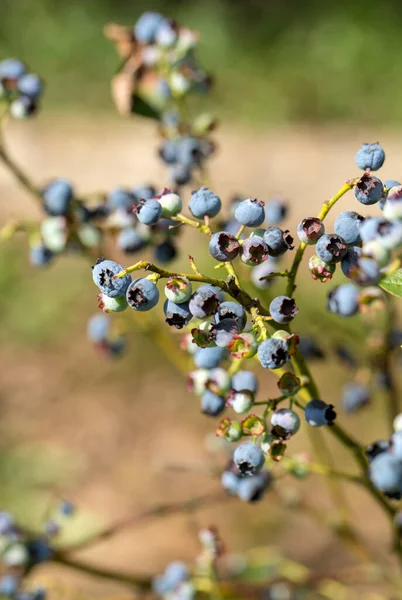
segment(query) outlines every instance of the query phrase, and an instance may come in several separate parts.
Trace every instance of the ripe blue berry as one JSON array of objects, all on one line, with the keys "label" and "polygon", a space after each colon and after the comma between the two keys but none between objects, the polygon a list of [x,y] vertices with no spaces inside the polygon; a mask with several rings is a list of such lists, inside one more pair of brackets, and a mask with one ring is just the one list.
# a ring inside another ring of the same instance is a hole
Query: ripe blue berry
[{"label": "ripe blue berry", "polygon": [[265,205],[265,215],[267,223],[274,225],[280,224],[286,217],[288,209],[287,204],[284,200],[280,199],[268,201]]},{"label": "ripe blue berry", "polygon": [[273,434],[279,437],[286,437],[294,435],[299,430],[300,426],[300,418],[296,412],[288,408],[282,408],[274,411],[271,416],[271,424],[273,428]]},{"label": "ripe blue berry", "polygon": [[176,328],[177,329],[181,329],[191,321],[192,315],[189,309],[189,305],[188,301],[183,302],[178,304],[170,300],[166,300],[164,304],[164,313],[166,318],[165,320],[168,325]]},{"label": "ripe blue berry", "polygon": [[229,470],[223,472],[221,478],[221,484],[225,491],[232,495],[237,495],[241,479],[236,474]]},{"label": "ripe blue berry", "polygon": [[117,237],[116,241],[116,245],[118,249],[127,254],[131,254],[135,253],[144,248],[147,244],[147,240],[143,237],[139,231],[133,227],[126,227],[120,231]]},{"label": "ripe blue berry", "polygon": [[248,477],[240,478],[237,493],[238,497],[243,501],[250,503],[255,503],[262,499],[264,493],[272,482],[272,475],[266,471],[264,471]]},{"label": "ripe blue berry", "polygon": [[162,207],[158,200],[152,199],[148,200],[140,200],[138,204],[134,208],[140,222],[146,225],[153,225],[158,222],[158,221],[162,215]]},{"label": "ripe blue berry", "polygon": [[198,348],[194,355],[193,359],[196,366],[200,369],[212,369],[218,367],[221,361],[226,357],[227,353],[226,349],[219,347],[211,347],[209,348]]},{"label": "ripe blue berry", "polygon": [[49,264],[52,260],[54,256],[53,252],[49,249],[43,244],[38,244],[40,245],[35,245],[30,247],[29,255],[31,264],[37,267],[42,267]]},{"label": "ripe blue berry", "polygon": [[316,399],[311,401],[306,405],[305,410],[305,418],[308,424],[314,427],[317,427],[325,425],[331,425],[336,418],[336,413],[332,404],[328,404],[321,400]]},{"label": "ripe blue berry", "polygon": [[159,150],[159,155],[162,160],[167,164],[175,164],[178,160],[178,140],[165,140]]},{"label": "ripe blue berry", "polygon": [[173,184],[180,186],[185,185],[191,181],[191,170],[189,166],[184,164],[178,163],[179,164],[174,164],[170,171],[170,179]]},{"label": "ripe blue berry", "polygon": [[286,296],[279,296],[274,298],[270,304],[269,311],[274,321],[281,324],[285,324],[289,323],[294,319],[298,312],[298,308],[297,307],[294,299]]},{"label": "ripe blue berry", "polygon": [[32,73],[22,75],[18,80],[17,85],[18,91],[22,94],[34,100],[38,98],[42,94],[44,87],[43,81],[41,79],[36,73]]},{"label": "ripe blue berry", "polygon": [[189,305],[190,310],[193,316],[201,319],[216,313],[218,309],[220,300],[218,295],[212,287],[203,285],[194,293],[190,300]]},{"label": "ripe blue berry", "polygon": [[0,79],[4,79],[17,80],[25,74],[26,69],[24,64],[19,60],[14,58],[10,58],[4,60],[0,62]]},{"label": "ripe blue berry", "polygon": [[159,292],[157,287],[153,281],[145,278],[140,278],[133,281],[127,288],[126,295],[127,302],[132,309],[143,312],[150,310],[159,302]]},{"label": "ripe blue berry", "polygon": [[362,256],[363,252],[361,248],[357,246],[350,246],[347,251],[341,262],[341,268],[343,273],[346,277],[351,278],[351,271],[355,268],[358,261]]},{"label": "ripe blue berry", "polygon": [[276,369],[282,367],[289,359],[288,348],[286,342],[280,339],[272,338],[263,341],[258,348],[258,356],[261,364],[264,368],[271,369]]},{"label": "ripe blue berry", "polygon": [[363,256],[357,260],[355,264],[350,268],[349,273],[349,277],[360,286],[368,286],[377,284],[380,280],[382,276],[380,269],[375,260],[371,258],[367,258]]},{"label": "ripe blue berry", "polygon": [[207,389],[204,393],[201,398],[201,409],[203,413],[209,416],[215,417],[222,413],[225,408],[225,399],[218,395]]},{"label": "ripe blue berry", "polygon": [[239,223],[248,227],[259,227],[263,223],[265,219],[265,215],[264,202],[252,198],[248,198],[238,204],[235,210],[235,218]]},{"label": "ripe blue berry", "polygon": [[202,220],[206,217],[214,217],[221,211],[221,202],[220,198],[205,186],[203,186],[194,192],[193,192],[188,206],[190,211],[195,218]]},{"label": "ripe blue berry", "polygon": [[165,22],[165,18],[161,14],[154,12],[148,11],[143,13],[137,21],[134,27],[134,34],[137,41],[143,44],[149,44],[155,41],[155,38],[159,29]]},{"label": "ripe blue berry", "polygon": [[334,226],[336,234],[340,236],[347,244],[358,244],[361,242],[360,233],[360,229],[361,225],[364,221],[364,217],[353,211],[343,211],[337,218]]},{"label": "ripe blue berry", "polygon": [[202,158],[202,151],[200,141],[199,139],[191,137],[181,138],[178,142],[177,150],[178,156],[178,162],[183,165],[192,168],[199,164]]},{"label": "ripe blue berry", "polygon": [[225,231],[221,231],[213,235],[209,243],[209,250],[212,257],[219,261],[225,262],[234,260],[238,254],[241,246],[235,236]]},{"label": "ripe blue berry", "polygon": [[155,261],[161,264],[166,264],[174,260],[177,255],[177,249],[175,245],[172,240],[166,240],[158,244],[155,248]]},{"label": "ripe blue berry", "polygon": [[327,263],[335,263],[340,262],[346,253],[347,247],[346,243],[339,235],[335,234],[324,234],[318,241],[316,247],[316,253],[320,259]]},{"label": "ripe blue berry", "polygon": [[313,217],[302,219],[297,228],[297,234],[301,242],[308,245],[315,245],[319,238],[324,234],[325,230],[324,223],[320,219]]},{"label": "ripe blue berry", "polygon": [[211,332],[213,339],[217,346],[226,348],[235,336],[239,334],[239,324],[237,319],[226,318],[211,326]]},{"label": "ripe blue berry", "polygon": [[356,382],[350,382],[344,386],[342,394],[342,401],[345,412],[350,413],[354,413],[365,405],[370,402],[370,391],[368,387],[364,385],[360,384]]},{"label": "ripe blue berry", "polygon": [[169,278],[165,286],[165,294],[167,299],[177,304],[183,303],[189,300],[192,293],[192,285],[190,281],[185,277],[177,275]]},{"label": "ripe blue berry", "polygon": [[241,248],[242,253],[241,258],[244,263],[250,266],[255,266],[260,264],[265,261],[268,257],[269,249],[267,245],[264,240],[256,236],[245,239]]},{"label": "ripe blue berry", "polygon": [[69,209],[70,203],[73,197],[73,190],[70,182],[64,179],[56,179],[48,184],[41,194],[43,194],[44,208],[47,213],[52,216],[65,216]]},{"label": "ripe blue berry", "polygon": [[121,278],[113,278],[124,270],[122,265],[114,261],[103,259],[98,259],[97,263],[92,269],[93,280],[103,294],[112,298],[124,295],[126,293],[127,289],[131,282],[131,275],[126,275]]},{"label": "ripe blue berry", "polygon": [[293,238],[289,234],[288,230],[283,231],[282,229],[275,227],[269,227],[266,231],[264,235],[264,241],[268,247],[268,251],[269,255],[273,257],[277,257],[285,254],[288,250],[292,250],[294,248],[293,243]]},{"label": "ripe blue berry", "polygon": [[361,178],[356,184],[354,189],[354,193],[357,200],[361,203],[365,205],[371,205],[376,203],[380,201],[383,196],[384,192],[383,183],[377,178],[368,174],[364,174]]},{"label": "ripe blue berry", "polygon": [[369,169],[374,171],[379,169],[383,165],[385,158],[385,152],[378,142],[373,144],[364,143],[355,156],[355,160],[358,167],[363,170]]},{"label": "ripe blue berry", "polygon": [[233,460],[235,465],[243,475],[252,475],[260,471],[264,464],[265,460],[264,455],[260,447],[251,442],[247,442],[238,446],[234,451]]},{"label": "ripe blue berry", "polygon": [[247,321],[247,315],[245,310],[243,306],[235,302],[231,301],[225,301],[220,303],[216,314],[214,315],[213,320],[214,323],[218,323],[225,319],[234,319],[238,322],[240,331],[245,328]]},{"label": "ripe blue berry", "polygon": [[381,452],[371,461],[369,471],[369,476],[374,486],[378,489],[385,493],[393,494],[395,493],[399,494],[402,489],[402,462],[390,453],[386,452]]},{"label": "ripe blue berry", "polygon": [[342,316],[351,316],[357,313],[359,309],[358,297],[359,291],[353,284],[344,284],[334,288],[329,294],[328,299],[327,307],[329,311]]},{"label": "ripe blue berry", "polygon": [[107,207],[112,210],[121,209],[128,210],[132,208],[136,201],[134,194],[128,190],[118,187],[110,191],[107,197]]},{"label": "ripe blue berry", "polygon": [[232,388],[236,391],[249,391],[256,395],[258,388],[258,380],[256,376],[253,372],[249,371],[239,371],[233,375],[232,380]]}]

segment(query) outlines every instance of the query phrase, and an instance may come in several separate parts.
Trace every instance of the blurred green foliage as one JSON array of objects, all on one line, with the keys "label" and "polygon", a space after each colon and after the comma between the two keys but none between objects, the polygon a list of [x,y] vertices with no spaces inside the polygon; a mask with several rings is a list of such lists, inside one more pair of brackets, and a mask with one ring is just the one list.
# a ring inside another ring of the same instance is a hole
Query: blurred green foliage
[{"label": "blurred green foliage", "polygon": [[131,25],[144,9],[159,10],[199,30],[202,36],[201,53],[203,63],[217,75],[216,90],[210,102],[217,103],[225,116],[249,122],[282,122],[344,120],[352,122],[398,123],[402,121],[402,85],[398,76],[402,63],[402,46],[396,28],[402,14],[402,4],[396,0],[384,0],[380,3],[368,0],[340,1],[328,4],[317,0],[222,0],[152,0],[3,0],[0,4],[0,56],[16,55],[26,60],[49,81],[45,102],[52,107],[67,106],[83,110],[112,109],[108,82],[117,64],[115,51],[101,33],[104,22],[113,21]]}]

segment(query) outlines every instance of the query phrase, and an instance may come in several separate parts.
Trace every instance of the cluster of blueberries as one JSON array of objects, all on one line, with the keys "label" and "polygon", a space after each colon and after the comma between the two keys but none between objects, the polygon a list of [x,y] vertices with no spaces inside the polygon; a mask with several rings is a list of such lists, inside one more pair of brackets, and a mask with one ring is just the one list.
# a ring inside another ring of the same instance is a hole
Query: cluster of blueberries
[{"label": "cluster of blueberries", "polygon": [[44,90],[44,84],[41,78],[35,73],[28,72],[25,64],[16,58],[8,58],[0,62],[0,103],[5,102],[8,107],[8,111],[11,116],[16,119],[25,119],[35,114],[38,110],[39,102]]},{"label": "cluster of blueberries", "polygon": [[211,89],[212,79],[200,66],[196,56],[198,41],[198,35],[190,29],[180,26],[174,21],[154,12],[144,12],[134,26],[133,35],[138,45],[134,52],[140,52],[142,69],[138,79],[139,92],[156,107],[160,115],[160,132],[163,139],[159,152],[161,158],[170,167],[169,176],[172,187],[180,186],[189,183],[193,179],[195,171],[202,172],[204,161],[214,152],[214,145],[209,138],[209,134],[215,126],[215,121],[209,114],[202,114],[188,123],[186,111],[183,111],[183,101],[191,93],[205,94]]},{"label": "cluster of blueberries", "polygon": [[64,501],[58,506],[51,519],[46,522],[43,533],[39,535],[34,535],[20,529],[11,514],[7,512],[0,512],[0,546],[2,565],[2,574],[0,578],[0,595],[15,600],[44,600],[46,593],[45,589],[41,587],[30,589],[25,588],[25,578],[36,565],[48,561],[52,558],[53,552],[50,541],[58,534],[66,519],[74,513],[75,507],[70,501]]},{"label": "cluster of blueberries", "polygon": [[[401,500],[402,496],[402,414],[399,414],[394,421],[394,432],[388,440],[379,440],[372,443],[366,450],[366,454],[369,461],[369,475],[373,485],[391,499]],[[401,519],[401,513],[397,513],[397,519]]]},{"label": "cluster of blueberries", "polygon": [[[263,419],[249,412],[255,407],[258,380],[252,371],[233,369],[235,359],[258,359],[263,368],[276,370],[287,366],[300,340],[285,329],[299,312],[294,298],[282,295],[273,298],[269,306],[269,314],[277,329],[269,338],[264,324],[249,321],[245,308],[237,301],[226,298],[222,290],[207,283],[196,286],[187,277],[178,274],[169,276],[164,288],[165,299],[163,308],[166,324],[180,330],[186,328],[182,346],[191,356],[196,368],[189,374],[189,386],[200,399],[202,413],[212,417],[220,416],[227,408],[244,417],[242,421],[225,417],[217,429],[217,433],[233,443],[252,436],[253,441],[245,441],[236,447],[231,465],[223,472],[222,483],[227,491],[249,502],[257,501],[272,482],[271,476],[262,470],[266,455],[278,461],[286,449],[286,441],[298,431],[301,419],[293,408],[293,400],[303,384],[292,372],[285,372],[279,380],[280,396],[268,406]],[[303,219],[296,231],[302,245],[315,245],[316,253],[309,262],[314,279],[329,281],[338,262],[351,283],[340,285],[330,291],[328,298],[328,310],[342,316],[351,316],[358,313],[363,294],[369,289],[377,299],[383,295],[378,285],[392,259],[392,251],[402,247],[402,185],[395,181],[381,182],[370,173],[382,165],[385,156],[380,144],[364,144],[355,157],[358,165],[364,172],[363,176],[353,183],[356,200],[365,205],[378,203],[385,216],[365,218],[352,210],[341,213],[335,221],[335,233],[325,233],[323,221],[314,217]],[[275,273],[277,261],[294,247],[292,235],[278,226],[286,214],[286,205],[279,200],[267,205],[254,198],[235,198],[231,205],[231,217],[221,224],[221,229],[209,236],[209,253],[217,262],[229,264],[239,259],[254,271],[260,269],[254,283],[264,285]],[[129,307],[139,312],[152,310],[160,300],[158,285],[161,276],[157,271],[145,277],[132,278],[119,263],[101,258],[92,270],[93,279],[100,292],[100,303],[106,312],[119,312]],[[155,226],[161,218],[180,219],[183,202],[178,194],[168,189],[158,196],[140,201],[134,210],[142,224]],[[193,191],[188,204],[189,213],[198,221],[209,227],[210,220],[218,216],[222,207],[221,199],[206,186]],[[304,416],[309,425],[316,427],[333,424],[336,416],[333,406],[320,399],[313,399],[304,408]],[[370,388],[356,381],[346,385],[343,391],[343,405],[346,412],[352,412],[369,402]],[[106,323],[100,315],[96,333],[90,336],[99,343],[110,345]],[[288,399],[291,407],[285,409],[277,405]],[[267,227],[267,215],[272,219]]]}]

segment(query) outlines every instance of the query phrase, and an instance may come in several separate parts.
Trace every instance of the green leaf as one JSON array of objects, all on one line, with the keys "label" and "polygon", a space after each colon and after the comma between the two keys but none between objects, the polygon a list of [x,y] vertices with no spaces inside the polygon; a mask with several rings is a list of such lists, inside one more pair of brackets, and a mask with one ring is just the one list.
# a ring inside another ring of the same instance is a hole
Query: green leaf
[{"label": "green leaf", "polygon": [[391,274],[384,277],[379,284],[382,289],[391,294],[398,297],[402,297],[402,269],[398,269],[397,271]]},{"label": "green leaf", "polygon": [[136,114],[144,117],[159,120],[159,114],[151,105],[138,95],[134,95],[132,99],[132,111],[131,109],[132,114]]}]

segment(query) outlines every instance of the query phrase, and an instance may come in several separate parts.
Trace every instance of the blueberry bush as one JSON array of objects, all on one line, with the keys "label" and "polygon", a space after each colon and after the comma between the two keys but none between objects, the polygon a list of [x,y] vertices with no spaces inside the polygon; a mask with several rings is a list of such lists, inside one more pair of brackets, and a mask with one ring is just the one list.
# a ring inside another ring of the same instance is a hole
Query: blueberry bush
[{"label": "blueberry bush", "polygon": [[[266,203],[251,196],[222,201],[208,181],[207,163],[216,150],[213,134],[217,124],[212,115],[197,112],[193,96],[209,93],[213,80],[197,61],[198,34],[157,13],[145,12],[131,28],[108,24],[104,34],[113,42],[122,61],[112,81],[112,95],[121,115],[135,114],[155,120],[159,140],[158,157],[165,165],[169,187],[141,184],[87,197],[78,196],[71,181],[57,178],[40,187],[30,180],[9,154],[1,133],[0,160],[40,205],[42,220],[11,220],[0,230],[3,241],[22,231],[28,237],[30,261],[34,267],[45,267],[66,253],[75,253],[90,261],[100,309],[87,324],[88,339],[108,358],[123,355],[127,342],[115,323],[126,309],[138,326],[147,329],[151,319],[163,332],[164,347],[173,361],[180,351],[177,367],[187,372],[189,391],[199,398],[201,413],[210,419],[212,428],[232,457],[216,476],[222,488],[220,495],[152,508],[145,517],[195,509],[206,501],[257,503],[275,499],[275,488],[284,475],[307,480],[312,473],[328,478],[339,519],[332,529],[342,542],[360,553],[368,564],[375,563],[392,597],[400,597],[402,583],[396,564],[378,559],[364,545],[360,534],[342,507],[342,483],[349,482],[363,489],[388,517],[395,556],[402,559],[402,514],[398,504],[402,497],[402,416],[399,411],[395,355],[402,341],[397,325],[397,297],[402,296],[402,184],[395,180],[382,181],[375,175],[386,159],[380,143],[365,143],[357,150],[353,175],[319,208],[317,216],[305,216],[294,233],[282,227],[289,207],[278,198]],[[223,566],[224,545],[214,527],[200,530],[200,553],[195,565],[174,561],[152,578],[113,571],[77,560],[73,553],[114,535],[142,515],[124,519],[71,546],[59,545],[56,537],[76,511],[72,504],[64,500],[47,519],[41,531],[28,531],[15,522],[11,513],[0,513],[0,547],[4,569],[0,582],[0,594],[18,600],[43,598],[47,590],[27,587],[26,577],[40,562],[51,561],[130,585],[138,594],[178,600],[197,598],[349,598],[341,573],[320,576],[277,555],[266,557],[269,575],[256,572],[253,560],[245,557],[243,567]],[[361,441],[326,399],[326,389],[319,390],[310,364],[325,357],[325,349],[314,338],[298,335],[298,324],[304,318],[296,297],[300,274],[308,269],[316,284],[328,284],[327,309],[339,321],[358,314],[368,326],[363,358],[356,358],[345,343],[335,350],[354,375],[342,391],[342,412],[346,415],[369,407],[375,387],[383,390],[389,430],[389,439]],[[45,83],[22,62],[13,58],[0,61],[0,93],[3,125],[8,118],[25,119],[38,113]],[[211,261],[204,270],[190,255],[186,273],[169,267],[181,251],[186,257],[186,239],[180,240],[183,230],[194,230]],[[326,436],[333,436],[350,454],[356,469],[348,471],[327,455]],[[313,458],[291,452],[291,440],[303,428],[312,433]],[[259,382],[258,369],[268,369],[277,380],[277,396],[267,399]],[[326,216],[347,193],[351,207],[337,216],[333,232],[326,229]],[[127,267],[112,259],[114,250],[137,258]],[[282,286],[281,294],[268,297],[263,293],[275,282]],[[343,282],[335,286],[330,283],[336,270],[342,272]],[[365,207],[376,204],[377,216],[364,216]],[[362,583],[372,583],[365,572]],[[366,367],[358,370],[357,359]]]}]

